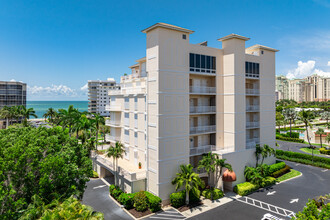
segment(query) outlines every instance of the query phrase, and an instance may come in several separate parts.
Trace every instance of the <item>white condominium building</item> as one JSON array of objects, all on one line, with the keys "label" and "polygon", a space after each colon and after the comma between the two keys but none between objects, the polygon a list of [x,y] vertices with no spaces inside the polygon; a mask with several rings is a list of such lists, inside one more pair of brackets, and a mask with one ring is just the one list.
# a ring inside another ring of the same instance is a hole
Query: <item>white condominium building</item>
[{"label": "white condominium building", "polygon": [[[244,166],[255,166],[255,144],[267,144],[271,147],[275,147],[275,106],[274,99],[275,81],[275,49],[260,45],[255,45],[246,49],[245,43],[249,38],[233,34],[218,39],[222,44],[222,48],[207,47],[207,42],[196,44],[190,44],[190,36],[195,31],[163,23],[158,23],[143,30],[146,35],[146,57],[138,60],[136,65],[131,66],[132,74],[121,77],[120,90],[109,90],[110,104],[107,109],[110,113],[110,119],[106,123],[111,127],[111,131],[107,138],[113,144],[118,141],[124,144],[126,151],[123,159],[119,160],[120,185],[128,192],[133,192],[146,189],[166,201],[175,189],[171,182],[178,171],[181,164],[192,164],[195,168],[204,153],[212,152],[227,160],[232,166],[237,178],[236,182],[227,182],[223,185],[228,189],[232,189],[235,185],[244,181]],[[112,160],[98,154],[95,158],[95,167],[102,176],[112,175],[113,171]],[[201,177],[207,177],[205,171],[199,171]],[[266,162],[270,163],[274,162],[275,158],[268,158]]]},{"label": "white condominium building", "polygon": [[98,113],[102,116],[108,117],[110,112],[106,110],[106,105],[109,105],[109,98],[108,94],[109,90],[116,89],[121,89],[117,86],[116,85],[116,81],[112,78],[107,78],[109,79],[103,81],[101,80],[89,80],[88,83],[88,98],[89,102],[88,107],[88,111],[92,113]]}]

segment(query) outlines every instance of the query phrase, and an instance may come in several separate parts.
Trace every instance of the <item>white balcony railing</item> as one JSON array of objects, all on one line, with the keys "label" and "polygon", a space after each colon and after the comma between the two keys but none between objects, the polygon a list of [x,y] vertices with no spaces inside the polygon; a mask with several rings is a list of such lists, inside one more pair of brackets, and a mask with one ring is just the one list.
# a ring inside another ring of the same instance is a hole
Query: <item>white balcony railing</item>
[{"label": "white balcony railing", "polygon": [[196,134],[200,133],[215,132],[216,130],[216,125],[210,125],[208,126],[204,126],[190,127],[190,134]]},{"label": "white balcony railing", "polygon": [[259,79],[259,74],[250,73],[246,73],[246,77],[248,78]]},{"label": "white balcony railing", "polygon": [[107,119],[105,122],[106,125],[109,126],[120,126],[120,122],[118,119],[118,121],[111,119]]},{"label": "white balcony railing", "polygon": [[201,113],[216,112],[216,106],[190,106],[190,113]]},{"label": "white balcony railing", "polygon": [[259,89],[246,89],[246,94],[251,95],[259,95],[260,93]]},{"label": "white balcony railing", "polygon": [[260,107],[259,105],[247,105],[246,107],[246,111],[259,111]]},{"label": "white balcony railing", "polygon": [[120,141],[120,136],[114,136],[110,134],[106,134],[106,141],[110,141],[115,142],[116,141]]},{"label": "white balcony railing", "polygon": [[190,93],[196,93],[203,94],[216,93],[216,87],[212,87],[198,86],[190,86]]},{"label": "white balcony railing", "polygon": [[253,138],[249,139],[246,139],[246,149],[248,149],[255,148],[258,143],[259,145],[259,138]]},{"label": "white balcony railing", "polygon": [[119,105],[109,104],[111,105],[106,105],[105,110],[110,111],[120,111],[121,109],[120,105]]},{"label": "white balcony railing", "polygon": [[246,122],[246,127],[249,128],[253,128],[251,127],[255,128],[253,127],[259,127],[259,122]]},{"label": "white balcony railing", "polygon": [[194,147],[190,148],[190,156],[192,156],[204,154],[209,152],[214,151],[216,150],[216,146],[214,145],[206,145],[204,146]]}]

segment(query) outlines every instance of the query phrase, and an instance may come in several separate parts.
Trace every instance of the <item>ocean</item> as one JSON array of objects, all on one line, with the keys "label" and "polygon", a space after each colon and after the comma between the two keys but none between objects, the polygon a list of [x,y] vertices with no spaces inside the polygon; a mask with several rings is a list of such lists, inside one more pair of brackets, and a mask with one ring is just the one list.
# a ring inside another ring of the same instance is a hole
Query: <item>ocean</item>
[{"label": "ocean", "polygon": [[43,118],[43,114],[49,109],[47,108],[54,108],[55,110],[62,109],[68,109],[69,106],[72,105],[80,111],[88,111],[88,101],[27,101],[27,108],[33,108],[35,111],[38,118]]}]

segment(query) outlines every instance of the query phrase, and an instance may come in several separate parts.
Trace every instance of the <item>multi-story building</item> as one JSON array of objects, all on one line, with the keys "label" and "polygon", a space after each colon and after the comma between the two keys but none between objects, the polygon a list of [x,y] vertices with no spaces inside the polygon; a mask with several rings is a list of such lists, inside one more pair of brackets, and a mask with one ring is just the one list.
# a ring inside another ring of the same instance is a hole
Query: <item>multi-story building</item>
[{"label": "multi-story building", "polygon": [[[0,109],[4,107],[5,106],[11,107],[12,106],[17,106],[21,105],[26,106],[26,83],[19,82],[5,81],[0,81]],[[4,120],[0,120],[0,128],[5,128],[6,126],[6,121]]]},{"label": "multi-story building", "polygon": [[276,92],[278,92],[278,100],[285,99],[293,100],[297,102],[314,101],[326,101],[330,100],[330,78],[327,78],[316,75],[312,75],[307,77],[303,79],[292,79],[290,80],[283,76],[276,76]]},{"label": "multi-story building", "polygon": [[[203,154],[210,152],[218,154],[220,158],[225,158],[232,166],[237,178],[236,182],[225,182],[225,188],[232,189],[234,185],[245,181],[243,168],[247,165],[253,166],[256,162],[255,155],[255,144],[267,144],[273,148],[275,144],[275,108],[274,104],[275,76],[275,54],[276,50],[259,44],[245,49],[245,43],[249,38],[233,34],[218,39],[222,44],[222,48],[207,47],[207,42],[196,44],[190,44],[190,36],[194,31],[176,26],[163,23],[158,23],[148,28],[143,30],[147,37],[146,57],[138,60],[136,65],[131,66],[132,71],[131,75],[121,77],[121,89],[117,91],[109,91],[110,104],[107,108],[110,112],[110,119],[106,123],[111,127],[111,131],[107,138],[113,144],[118,141],[124,144],[125,148],[124,158],[119,160],[120,185],[128,192],[132,192],[145,189],[159,196],[164,200],[168,200],[170,193],[174,192],[174,186],[170,183],[179,170],[179,165],[191,163],[196,168]],[[102,176],[109,175],[113,170],[112,160],[99,155],[95,159],[95,167]],[[207,177],[206,171],[194,169],[203,177]],[[275,158],[268,158],[267,163],[273,163]],[[218,187],[223,183],[217,183]]]},{"label": "multi-story building", "polygon": [[88,96],[89,102],[88,107],[88,111],[92,113],[97,113],[101,115],[101,116],[105,116],[107,117],[109,116],[109,112],[110,111],[106,110],[106,105],[109,105],[109,98],[108,94],[109,90],[117,89],[121,89],[116,85],[116,81],[112,78],[108,78],[107,80],[89,80],[88,83]]}]

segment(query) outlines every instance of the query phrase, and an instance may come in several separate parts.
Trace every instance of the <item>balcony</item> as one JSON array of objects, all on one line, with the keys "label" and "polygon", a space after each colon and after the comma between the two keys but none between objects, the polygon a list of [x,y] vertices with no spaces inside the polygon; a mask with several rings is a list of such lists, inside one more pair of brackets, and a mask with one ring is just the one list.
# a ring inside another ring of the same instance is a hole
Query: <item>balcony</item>
[{"label": "balcony", "polygon": [[118,119],[118,121],[110,119],[107,119],[105,122],[106,125],[109,126],[120,126],[120,122]]},{"label": "balcony", "polygon": [[246,107],[246,111],[249,112],[255,112],[259,111],[260,107],[259,105],[247,105]]},{"label": "balcony", "polygon": [[253,73],[246,73],[246,78],[255,79],[259,79],[259,74]]},{"label": "balcony", "polygon": [[125,102],[124,105],[125,110],[128,110],[129,108],[129,102]]},{"label": "balcony", "polygon": [[190,156],[193,156],[205,154],[216,150],[216,146],[214,145],[206,145],[204,146],[194,147],[190,148]]},{"label": "balcony", "polygon": [[249,139],[246,139],[246,149],[248,149],[255,148],[258,143],[259,145],[259,138],[253,138]]},{"label": "balcony", "polygon": [[115,136],[108,134],[106,134],[106,141],[109,142],[113,142],[120,141],[120,136]]},{"label": "balcony", "polygon": [[246,89],[246,95],[259,95],[260,94],[260,90],[258,89]]},{"label": "balcony", "polygon": [[257,128],[261,125],[258,125],[261,123],[257,122],[246,122],[246,128]]},{"label": "balcony", "polygon": [[110,105],[106,105],[105,110],[110,111],[121,111],[121,106],[120,105],[116,105],[112,104]]},{"label": "balcony", "polygon": [[194,134],[207,133],[211,133],[216,131],[216,125],[207,125],[209,126],[204,126],[190,127],[190,134]]},{"label": "balcony", "polygon": [[216,106],[190,106],[190,113],[215,113],[216,111]]},{"label": "balcony", "polygon": [[212,87],[198,86],[190,86],[190,93],[195,94],[215,94],[216,92],[216,87]]}]

